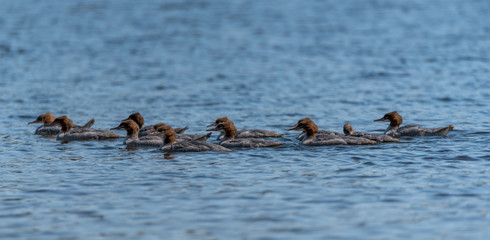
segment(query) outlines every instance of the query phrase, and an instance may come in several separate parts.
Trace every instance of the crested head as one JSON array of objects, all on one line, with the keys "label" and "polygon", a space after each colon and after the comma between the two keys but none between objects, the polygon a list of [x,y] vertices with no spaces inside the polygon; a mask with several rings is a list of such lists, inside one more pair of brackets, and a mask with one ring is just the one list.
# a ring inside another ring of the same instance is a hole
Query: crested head
[{"label": "crested head", "polygon": [[168,125],[164,125],[166,126],[159,127],[157,130],[159,133],[164,135],[164,144],[171,144],[175,143],[176,139],[176,134],[172,127]]},{"label": "crested head", "polygon": [[355,132],[351,124],[349,123],[345,123],[343,127],[343,131],[346,136],[354,134]]},{"label": "crested head", "polygon": [[232,121],[230,120],[225,116],[220,118],[219,117],[216,121],[216,123],[219,123],[217,124],[227,122]]},{"label": "crested head", "polygon": [[113,130],[121,130],[123,129],[127,131],[127,135],[130,136],[138,136],[139,127],[137,123],[134,121],[130,119],[128,120],[122,120],[118,127],[112,128],[110,129]]},{"label": "crested head", "polygon": [[308,117],[306,118],[300,119],[296,125],[293,125],[291,129],[287,129],[290,130],[301,130],[307,134],[309,136],[316,135],[317,132],[318,134],[319,129],[317,125],[309,118]]},{"label": "crested head", "polygon": [[51,113],[46,113],[38,116],[35,121],[30,122],[27,124],[39,123],[43,123],[45,125],[53,123],[53,122],[55,119],[54,115]]},{"label": "crested head", "polygon": [[224,122],[217,124],[215,128],[206,130],[209,131],[220,131],[224,133],[226,139],[234,139],[238,132],[232,121],[227,121],[225,122]]},{"label": "crested head", "polygon": [[225,116],[220,118],[219,118],[215,120],[215,122],[207,126],[207,127],[216,126],[219,124],[225,123],[228,122],[233,122],[230,120]]},{"label": "crested head", "polygon": [[62,129],[61,128],[62,132],[69,132],[74,126],[72,120],[65,116],[60,116],[62,117],[58,117],[52,122],[55,123],[60,124]]},{"label": "crested head", "polygon": [[144,120],[143,116],[138,112],[134,113],[128,116],[128,118],[124,120],[128,120],[130,119],[137,123],[140,129],[143,127],[145,121]]},{"label": "crested head", "polygon": [[387,113],[381,118],[373,121],[389,121],[391,127],[398,127],[403,123],[403,119],[402,119],[401,115],[399,115],[396,111],[392,111],[394,112]]}]

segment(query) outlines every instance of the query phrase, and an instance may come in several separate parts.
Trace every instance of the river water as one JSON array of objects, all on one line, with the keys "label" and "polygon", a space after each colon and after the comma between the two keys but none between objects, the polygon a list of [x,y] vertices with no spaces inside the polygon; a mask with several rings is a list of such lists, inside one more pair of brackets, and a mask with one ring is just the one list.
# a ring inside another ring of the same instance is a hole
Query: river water
[{"label": "river water", "polygon": [[[487,0],[337,1],[272,0],[250,1],[243,0],[185,1],[76,0],[68,1],[3,0],[0,9],[0,140],[0,239],[488,239],[490,235],[490,100],[490,4]],[[455,124],[455,130],[446,137],[403,138],[401,143],[360,146],[304,147],[294,139],[296,133],[287,133],[280,148],[239,149],[229,153],[181,153],[166,157],[156,149],[127,150],[120,141],[59,143],[54,139],[33,135],[35,127],[26,125],[41,113],[52,112],[57,116],[66,115],[79,124],[95,117],[95,128],[108,129],[133,112],[139,111],[149,123],[165,122],[176,127],[189,126],[188,133],[205,133],[206,126],[220,116],[229,116],[238,128],[260,128],[282,132],[303,117],[311,117],[322,129],[339,131],[347,120],[360,132],[382,133],[388,124],[372,121],[395,109],[404,117],[404,123],[433,127]]]}]

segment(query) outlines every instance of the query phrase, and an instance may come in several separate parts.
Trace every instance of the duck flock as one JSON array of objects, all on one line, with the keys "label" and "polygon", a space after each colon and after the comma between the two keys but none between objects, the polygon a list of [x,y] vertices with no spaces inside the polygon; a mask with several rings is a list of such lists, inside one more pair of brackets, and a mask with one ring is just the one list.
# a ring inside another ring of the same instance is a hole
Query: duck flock
[{"label": "duck flock", "polygon": [[[189,128],[173,128],[169,125],[161,123],[144,127],[145,120],[140,113],[133,113],[126,119],[122,120],[118,126],[107,130],[99,130],[91,128],[94,123],[94,118],[81,126],[74,124],[72,120],[65,116],[55,118],[52,113],[46,113],[38,116],[35,120],[28,124],[43,123],[36,129],[35,134],[42,135],[56,135],[57,140],[65,142],[73,141],[104,140],[122,138],[122,136],[110,130],[125,130],[127,134],[123,143],[129,147],[157,147],[164,152],[191,152],[214,151],[229,151],[233,148],[275,147],[286,143],[267,140],[263,138],[279,138],[285,135],[273,131],[254,129],[237,130],[233,122],[226,117],[219,118],[209,125],[207,131],[217,131],[221,133],[217,138],[217,144],[206,141],[211,137],[211,133],[203,135],[189,134],[183,133]],[[397,112],[393,111],[374,121],[386,121],[390,123],[384,134],[375,134],[355,132],[351,124],[345,123],[343,133],[324,130],[319,130],[318,126],[309,117],[301,119],[293,126],[289,130],[302,131],[296,139],[305,145],[311,146],[334,145],[371,145],[392,142],[400,142],[397,138],[407,136],[411,137],[422,136],[445,136],[454,129],[453,125],[432,129],[424,128],[414,125],[399,126],[404,122],[402,118]]]}]

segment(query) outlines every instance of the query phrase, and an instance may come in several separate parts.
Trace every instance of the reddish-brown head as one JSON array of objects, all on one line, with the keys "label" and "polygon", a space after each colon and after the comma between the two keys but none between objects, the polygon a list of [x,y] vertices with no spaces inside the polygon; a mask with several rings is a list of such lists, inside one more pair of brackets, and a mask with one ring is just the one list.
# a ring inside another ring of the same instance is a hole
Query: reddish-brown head
[{"label": "reddish-brown head", "polygon": [[388,121],[390,122],[390,126],[395,127],[396,127],[400,126],[403,122],[403,120],[401,116],[395,111],[388,113],[381,118],[373,121]]},{"label": "reddish-brown head", "polygon": [[112,130],[125,130],[127,131],[127,135],[131,135],[138,134],[139,128],[138,124],[134,121],[130,119],[128,120],[123,120],[117,127],[109,129]]},{"label": "reddish-brown head", "polygon": [[144,120],[143,116],[138,112],[134,113],[128,116],[128,118],[123,120],[123,121],[126,120],[130,120],[130,119],[137,123],[140,129],[143,127],[145,121]]},{"label": "reddish-brown head", "polygon": [[159,127],[157,130],[160,134],[164,135],[164,144],[171,144],[175,143],[176,139],[176,134],[172,127],[168,125],[164,125],[166,126]]},{"label": "reddish-brown head", "polygon": [[345,123],[343,127],[343,131],[346,136],[354,134],[355,132],[351,124],[349,123]]},{"label": "reddish-brown head", "polygon": [[207,126],[207,127],[216,126],[219,124],[224,123],[232,121],[230,120],[225,116],[226,117],[223,117],[216,119],[217,120],[213,123]]},{"label": "reddish-brown head", "polygon": [[42,123],[45,125],[53,123],[53,122],[55,119],[54,115],[51,113],[46,113],[38,116],[35,121],[30,122],[27,124]]},{"label": "reddish-brown head", "polygon": [[231,120],[227,120],[229,121],[222,122],[218,124],[217,124],[215,128],[209,129],[206,131],[220,131],[224,132],[226,138],[230,139],[234,139],[238,132],[234,124]]},{"label": "reddish-brown head", "polygon": [[305,132],[306,132],[307,135],[311,135],[310,136],[315,134],[318,133],[319,129],[317,125],[309,118],[303,118],[298,121],[298,123],[290,127],[293,127],[287,130],[301,130]]}]

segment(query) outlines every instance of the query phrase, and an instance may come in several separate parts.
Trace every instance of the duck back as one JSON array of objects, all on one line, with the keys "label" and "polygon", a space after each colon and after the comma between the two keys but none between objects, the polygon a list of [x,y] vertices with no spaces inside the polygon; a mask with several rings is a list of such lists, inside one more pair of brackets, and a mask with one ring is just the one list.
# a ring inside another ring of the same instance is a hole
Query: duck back
[{"label": "duck back", "polygon": [[161,151],[166,152],[194,152],[215,151],[227,151],[227,152],[231,151],[231,150],[223,146],[203,141],[198,141],[194,140],[192,141],[188,141],[176,142],[172,144],[168,144],[161,147]]}]

